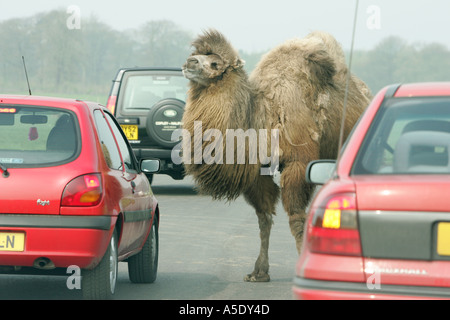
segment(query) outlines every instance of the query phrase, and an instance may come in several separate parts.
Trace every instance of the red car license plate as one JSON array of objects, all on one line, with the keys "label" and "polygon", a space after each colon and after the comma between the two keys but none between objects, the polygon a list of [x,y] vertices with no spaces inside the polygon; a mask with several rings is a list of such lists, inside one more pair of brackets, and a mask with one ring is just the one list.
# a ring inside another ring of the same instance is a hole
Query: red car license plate
[{"label": "red car license plate", "polygon": [[23,233],[7,232],[0,232],[0,251],[24,251],[25,241],[25,234]]}]

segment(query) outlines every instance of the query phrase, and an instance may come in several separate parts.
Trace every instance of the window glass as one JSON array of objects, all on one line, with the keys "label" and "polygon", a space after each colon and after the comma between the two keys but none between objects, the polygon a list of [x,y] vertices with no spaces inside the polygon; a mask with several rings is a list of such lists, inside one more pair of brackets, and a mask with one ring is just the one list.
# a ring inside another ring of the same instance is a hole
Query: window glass
[{"label": "window glass", "polygon": [[126,170],[136,170],[132,156],[132,154],[129,148],[127,143],[123,137],[121,129],[119,129],[118,125],[112,118],[110,114],[106,113],[106,117],[116,137],[117,142],[125,165]]},{"label": "window glass", "polygon": [[27,167],[46,166],[68,162],[76,158],[81,146],[78,122],[76,117],[73,113],[63,109],[33,106],[12,106],[0,105],[0,162],[7,167]]},{"label": "window glass", "polygon": [[413,174],[450,173],[450,98],[394,98],[384,103],[373,122],[361,147],[352,170],[352,174]]},{"label": "window glass", "polygon": [[147,109],[148,110],[160,100],[168,98],[174,98],[185,101],[186,99],[188,80],[182,76],[178,75],[165,75],[143,74],[140,71],[139,75],[133,74],[126,76],[123,84],[124,90],[122,103],[125,110]]},{"label": "window glass", "polygon": [[100,110],[94,110],[94,116],[95,120],[102,150],[106,161],[108,165],[111,169],[122,170],[122,164],[119,151],[115,142],[114,138],[103,114]]}]

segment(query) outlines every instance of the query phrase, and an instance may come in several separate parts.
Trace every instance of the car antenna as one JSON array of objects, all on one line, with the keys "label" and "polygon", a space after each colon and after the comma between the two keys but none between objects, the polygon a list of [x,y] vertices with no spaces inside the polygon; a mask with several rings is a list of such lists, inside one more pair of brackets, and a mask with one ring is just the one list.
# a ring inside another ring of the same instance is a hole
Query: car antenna
[{"label": "car antenna", "polygon": [[27,70],[25,62],[24,56],[22,56],[22,59],[25,73],[28,87],[29,93],[29,95],[33,95],[32,94],[30,86],[28,77]]},{"label": "car antenna", "polygon": [[356,4],[355,8],[353,25],[351,45],[349,59],[349,63],[347,76],[346,83],[344,99],[343,110],[341,122],[339,141],[337,163],[339,162],[340,158],[341,150],[343,143],[344,128],[346,113],[347,106],[348,102],[348,98],[349,84],[351,76],[351,72],[353,52],[355,36],[357,17],[359,2],[359,0],[356,0]]}]

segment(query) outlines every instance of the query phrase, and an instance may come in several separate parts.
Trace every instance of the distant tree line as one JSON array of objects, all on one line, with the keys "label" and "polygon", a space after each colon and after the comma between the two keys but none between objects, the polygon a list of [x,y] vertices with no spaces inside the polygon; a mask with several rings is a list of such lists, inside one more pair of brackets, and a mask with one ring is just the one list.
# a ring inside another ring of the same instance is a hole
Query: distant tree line
[{"label": "distant tree line", "polygon": [[[64,10],[55,10],[24,18],[11,19],[0,22],[0,93],[20,93],[24,94],[28,93],[21,57],[25,56],[28,72],[33,93],[90,99],[102,103],[106,103],[111,81],[120,67],[145,66],[181,66],[191,51],[190,44],[195,35],[183,29],[173,22],[165,20],[150,21],[138,28],[124,31],[117,31],[95,17],[83,18],[80,29],[71,29],[66,26],[68,15]],[[409,44],[399,37],[390,37],[383,40],[371,50],[354,52],[353,72],[365,81],[374,93],[387,84],[400,82],[431,81],[450,80],[450,51],[446,46],[436,43],[418,45]],[[249,73],[265,52],[239,52],[246,62],[246,68]]]},{"label": "distant tree line", "polygon": [[353,72],[366,82],[373,92],[375,93],[386,85],[394,83],[401,83],[431,81],[450,81],[450,50],[444,45],[438,43],[422,44],[409,44],[404,40],[398,37],[392,36],[381,41],[374,49],[367,51],[358,51],[354,53],[354,58],[352,68]]},{"label": "distant tree line", "polygon": [[150,21],[137,29],[118,31],[101,22],[96,17],[83,18],[80,29],[70,29],[66,27],[67,14],[64,10],[57,10],[35,15],[30,18],[12,19],[0,22],[0,93],[27,93],[26,81],[21,57],[25,56],[26,63],[33,93],[51,94],[72,97],[77,96],[98,98],[99,102],[105,103],[111,85],[111,81],[120,67],[148,66],[181,66],[190,52],[191,35],[170,21]]}]

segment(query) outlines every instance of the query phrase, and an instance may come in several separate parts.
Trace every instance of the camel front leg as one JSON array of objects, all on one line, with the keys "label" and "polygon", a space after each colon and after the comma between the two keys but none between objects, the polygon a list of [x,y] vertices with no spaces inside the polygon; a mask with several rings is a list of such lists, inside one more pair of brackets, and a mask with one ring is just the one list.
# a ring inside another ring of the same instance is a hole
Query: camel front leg
[{"label": "camel front leg", "polygon": [[244,281],[249,282],[266,282],[270,281],[269,270],[269,258],[268,254],[270,234],[271,229],[273,221],[272,220],[272,215],[268,213],[257,212],[258,220],[260,231],[260,236],[261,242],[259,255],[255,263],[253,272],[251,274],[247,274],[244,278]]},{"label": "camel front leg", "polygon": [[269,254],[268,254],[270,234],[273,222],[272,215],[276,214],[275,209],[280,194],[279,187],[274,182],[271,176],[259,176],[256,182],[243,194],[247,202],[254,207],[257,215],[260,232],[260,238],[261,242],[259,255],[255,263],[253,272],[244,276],[244,281],[251,282],[266,282],[270,281],[269,270]]}]

